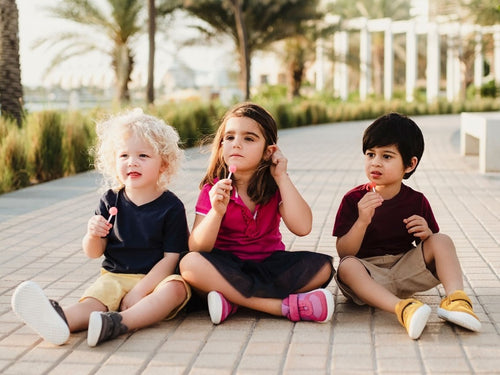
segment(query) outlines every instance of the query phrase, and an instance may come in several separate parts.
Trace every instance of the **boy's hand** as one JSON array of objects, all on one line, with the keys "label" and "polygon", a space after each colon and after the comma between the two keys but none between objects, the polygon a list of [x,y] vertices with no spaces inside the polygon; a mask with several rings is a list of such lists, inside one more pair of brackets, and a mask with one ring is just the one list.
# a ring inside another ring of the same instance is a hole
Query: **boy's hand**
[{"label": "boy's hand", "polygon": [[221,215],[225,214],[230,197],[230,193],[232,189],[232,179],[222,179],[218,181],[215,185],[213,185],[209,192],[210,201],[212,206],[212,209]]},{"label": "boy's hand", "polygon": [[366,224],[370,224],[374,214],[376,208],[382,205],[383,199],[379,193],[375,192],[367,192],[363,197],[358,203],[358,212],[359,218],[357,219]]},{"label": "boy's hand", "polygon": [[87,228],[87,232],[88,236],[100,238],[105,237],[109,234],[110,229],[112,228],[112,224],[109,223],[103,216],[99,215],[95,215],[89,219]]},{"label": "boy's hand", "polygon": [[420,238],[423,241],[432,235],[432,232],[428,226],[427,221],[422,217],[417,215],[413,215],[403,220],[409,233],[416,237]]}]

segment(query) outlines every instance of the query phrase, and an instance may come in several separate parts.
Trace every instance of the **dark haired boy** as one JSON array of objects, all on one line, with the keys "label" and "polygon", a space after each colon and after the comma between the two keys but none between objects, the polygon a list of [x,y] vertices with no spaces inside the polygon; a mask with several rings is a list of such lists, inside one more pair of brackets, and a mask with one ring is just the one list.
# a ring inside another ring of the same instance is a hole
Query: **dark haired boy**
[{"label": "dark haired boy", "polygon": [[395,112],[378,118],[365,130],[363,138],[363,152],[365,156],[365,174],[372,183],[355,187],[344,196],[336,216],[333,233],[337,237],[336,246],[341,259],[335,278],[343,294],[358,304],[367,304],[395,314],[412,339],[418,339],[425,327],[431,311],[429,306],[411,297],[414,293],[431,289],[442,282],[447,296],[441,302],[437,312],[439,317],[473,331],[480,331],[481,323],[474,313],[470,299],[463,290],[462,272],[453,242],[447,235],[441,234],[430,205],[425,196],[402,183],[402,179],[408,179],[415,171],[421,159],[424,148],[424,140],[420,128],[409,118]]}]

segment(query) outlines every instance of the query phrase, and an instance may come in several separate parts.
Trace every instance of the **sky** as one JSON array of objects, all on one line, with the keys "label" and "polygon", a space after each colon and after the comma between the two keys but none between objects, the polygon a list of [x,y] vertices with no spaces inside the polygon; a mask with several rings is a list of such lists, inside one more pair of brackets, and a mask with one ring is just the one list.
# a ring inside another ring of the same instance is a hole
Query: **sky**
[{"label": "sky", "polygon": [[[44,46],[34,49],[33,44],[38,38],[45,37],[64,31],[73,30],[79,26],[67,21],[49,17],[43,7],[57,5],[58,0],[17,0],[19,15],[19,27],[21,78],[23,86],[47,86],[58,83],[65,87],[77,86],[82,83],[87,84],[101,83],[105,85],[110,85],[114,78],[109,59],[105,56],[96,54],[71,59],[47,75],[46,70],[50,65],[54,52]],[[157,82],[171,68],[182,62],[198,72],[199,80],[209,80],[216,76],[223,67],[231,63],[227,56],[231,53],[228,46],[180,48],[178,44],[170,42],[160,35],[156,40],[157,48],[155,58],[155,77]],[[135,47],[136,53],[136,63],[132,78],[133,82],[140,82],[143,86],[147,80],[147,39],[145,35],[140,39]],[[169,33],[171,41],[181,39],[181,34],[186,33],[186,29],[181,26],[177,26]]]}]

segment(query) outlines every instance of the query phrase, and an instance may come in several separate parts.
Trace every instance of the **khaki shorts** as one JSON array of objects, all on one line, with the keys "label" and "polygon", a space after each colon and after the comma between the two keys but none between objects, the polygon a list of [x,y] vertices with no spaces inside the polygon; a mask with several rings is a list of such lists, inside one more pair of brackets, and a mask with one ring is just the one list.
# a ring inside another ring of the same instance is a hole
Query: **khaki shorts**
[{"label": "khaki shorts", "polygon": [[[417,247],[403,254],[378,256],[366,258],[354,258],[361,262],[373,279],[379,284],[383,286],[393,294],[400,298],[408,298],[417,292],[429,290],[441,283],[434,272],[428,269],[423,256],[423,243],[421,242]],[[338,271],[334,276],[338,285],[344,296],[351,299],[358,305],[364,305],[365,303],[359,299],[353,291],[338,278]],[[340,262],[339,267],[343,260],[350,257],[345,257]]]},{"label": "khaki shorts", "polygon": [[[101,269],[101,274],[95,282],[86,289],[80,300],[80,302],[89,297],[96,299],[105,305],[109,311],[118,311],[120,306],[121,301],[126,294],[146,275],[142,274],[128,274],[114,273]],[[173,319],[177,314],[187,303],[191,296],[191,288],[179,274],[171,274],[164,279],[154,288],[153,293],[168,282],[173,281],[178,281],[182,282],[186,290],[186,298],[182,304],[172,311],[166,319]]]}]

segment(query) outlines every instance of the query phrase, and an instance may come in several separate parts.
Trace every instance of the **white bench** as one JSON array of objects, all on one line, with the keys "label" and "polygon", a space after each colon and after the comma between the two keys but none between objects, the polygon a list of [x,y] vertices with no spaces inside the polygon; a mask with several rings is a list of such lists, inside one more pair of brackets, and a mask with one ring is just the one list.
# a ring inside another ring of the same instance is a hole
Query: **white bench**
[{"label": "white bench", "polygon": [[500,112],[479,112],[475,113],[461,112],[460,143],[461,155],[479,155],[479,168],[481,172],[500,172]]}]

